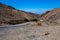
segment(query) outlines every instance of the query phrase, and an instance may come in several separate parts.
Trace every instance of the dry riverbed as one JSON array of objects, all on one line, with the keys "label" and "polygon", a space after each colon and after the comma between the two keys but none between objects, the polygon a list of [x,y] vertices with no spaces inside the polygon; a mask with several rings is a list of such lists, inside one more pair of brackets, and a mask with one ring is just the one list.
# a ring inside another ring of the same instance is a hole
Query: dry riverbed
[{"label": "dry riverbed", "polygon": [[15,25],[10,25],[0,26],[0,40],[60,40],[60,26],[45,26],[47,25],[41,26],[35,25],[35,23],[31,22],[29,23],[27,23]]}]

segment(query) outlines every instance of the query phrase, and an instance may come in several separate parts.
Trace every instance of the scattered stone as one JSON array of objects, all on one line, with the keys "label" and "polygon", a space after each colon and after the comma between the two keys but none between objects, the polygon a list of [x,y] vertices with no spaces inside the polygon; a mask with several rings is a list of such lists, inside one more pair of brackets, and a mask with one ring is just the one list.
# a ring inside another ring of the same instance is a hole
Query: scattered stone
[{"label": "scattered stone", "polygon": [[45,36],[49,35],[49,32],[47,32],[44,34]]}]

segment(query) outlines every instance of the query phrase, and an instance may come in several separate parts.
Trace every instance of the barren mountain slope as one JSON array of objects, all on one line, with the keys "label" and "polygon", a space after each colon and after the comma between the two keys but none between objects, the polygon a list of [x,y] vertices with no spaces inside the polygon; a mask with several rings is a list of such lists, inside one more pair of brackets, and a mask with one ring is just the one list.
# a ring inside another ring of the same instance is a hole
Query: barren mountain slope
[{"label": "barren mountain slope", "polygon": [[25,21],[30,21],[35,19],[38,20],[40,16],[40,15],[35,14],[30,12],[26,12],[24,11],[18,10],[10,6],[0,3],[0,24],[6,23],[9,24],[13,24],[17,23],[15,24],[22,23]]},{"label": "barren mountain slope", "polygon": [[48,22],[55,24],[60,24],[60,8],[55,8],[57,9],[54,9],[50,11],[48,11],[44,14],[43,14],[41,18],[45,21]]}]

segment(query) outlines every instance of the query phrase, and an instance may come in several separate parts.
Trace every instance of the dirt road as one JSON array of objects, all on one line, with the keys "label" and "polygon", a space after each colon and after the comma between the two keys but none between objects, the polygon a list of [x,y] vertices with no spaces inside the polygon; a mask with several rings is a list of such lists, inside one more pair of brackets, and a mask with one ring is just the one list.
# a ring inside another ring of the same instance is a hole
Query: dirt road
[{"label": "dirt road", "polygon": [[10,25],[12,26],[8,25],[10,26],[5,25],[5,27],[3,26],[4,27],[0,26],[0,40],[60,40],[60,26],[42,26],[30,25],[28,24],[34,24],[30,22],[30,23],[21,24],[15,25]]}]

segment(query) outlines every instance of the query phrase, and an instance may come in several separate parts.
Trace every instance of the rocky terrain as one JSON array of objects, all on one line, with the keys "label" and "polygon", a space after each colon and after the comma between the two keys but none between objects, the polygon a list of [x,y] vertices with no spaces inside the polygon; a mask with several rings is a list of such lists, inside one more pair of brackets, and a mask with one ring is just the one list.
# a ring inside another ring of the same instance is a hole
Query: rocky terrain
[{"label": "rocky terrain", "polygon": [[47,11],[46,13],[41,16],[41,19],[45,20],[44,21],[49,23],[50,24],[56,24],[54,25],[59,24],[60,24],[60,8],[57,8],[50,11]]},{"label": "rocky terrain", "polygon": [[0,3],[0,24],[17,24],[26,22],[31,21],[35,21],[39,20],[40,15],[29,12],[21,11],[23,10],[18,10],[11,6],[3,4],[4,3]]},{"label": "rocky terrain", "polygon": [[58,8],[48,11],[42,15],[35,14],[30,12],[26,12],[21,10],[18,10],[13,7],[0,3],[0,40],[60,40],[60,8]]},{"label": "rocky terrain", "polygon": [[0,26],[0,40],[60,40],[60,26],[53,26],[44,24],[41,26],[42,25],[38,25],[34,22],[29,22],[27,23],[15,25],[8,25]]}]

